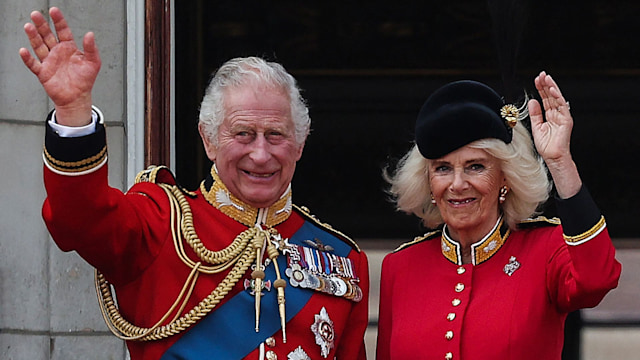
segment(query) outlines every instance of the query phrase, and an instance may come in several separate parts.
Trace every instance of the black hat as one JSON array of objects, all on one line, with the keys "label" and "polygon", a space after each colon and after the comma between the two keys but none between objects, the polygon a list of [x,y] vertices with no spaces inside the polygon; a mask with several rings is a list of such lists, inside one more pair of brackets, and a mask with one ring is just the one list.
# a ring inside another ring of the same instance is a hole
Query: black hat
[{"label": "black hat", "polygon": [[421,154],[428,159],[437,159],[476,140],[488,138],[496,138],[510,144],[512,137],[512,129],[518,116],[516,107],[512,105],[505,105],[502,97],[491,88],[484,84],[475,81],[463,80],[450,83],[436,90],[425,102],[418,115],[415,128],[416,134],[416,143]]}]

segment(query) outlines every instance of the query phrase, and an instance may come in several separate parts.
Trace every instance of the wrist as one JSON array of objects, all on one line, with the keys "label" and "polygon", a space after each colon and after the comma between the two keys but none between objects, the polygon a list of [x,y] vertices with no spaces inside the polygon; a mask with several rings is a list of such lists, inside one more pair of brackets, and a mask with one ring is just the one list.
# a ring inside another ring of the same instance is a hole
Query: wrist
[{"label": "wrist", "polygon": [[562,199],[567,199],[577,194],[582,186],[582,182],[575,162],[570,158],[548,163],[547,164],[548,168],[553,180],[558,196]]},{"label": "wrist", "polygon": [[57,123],[56,118],[56,110],[52,111],[48,118],[48,124],[51,128],[58,136],[63,137],[79,137],[88,135],[93,134],[96,130],[97,123],[103,124],[104,120],[103,116],[101,112],[97,107],[93,106],[92,111],[91,121],[88,125],[84,126],[67,126]]},{"label": "wrist", "polygon": [[557,172],[561,172],[567,169],[571,168],[576,167],[571,155],[569,154],[554,158],[550,158],[544,159],[544,161],[548,168],[551,173]]},{"label": "wrist", "polygon": [[92,122],[92,105],[91,98],[89,95],[89,98],[74,102],[74,103],[62,106],[55,105],[56,123],[61,125],[71,127],[80,127],[88,125]]}]

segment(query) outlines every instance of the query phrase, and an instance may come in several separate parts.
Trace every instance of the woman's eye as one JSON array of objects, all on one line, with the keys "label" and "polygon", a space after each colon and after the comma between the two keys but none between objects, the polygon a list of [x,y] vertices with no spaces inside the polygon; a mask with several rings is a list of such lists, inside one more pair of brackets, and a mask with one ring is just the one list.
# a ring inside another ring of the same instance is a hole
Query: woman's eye
[{"label": "woman's eye", "polygon": [[439,165],[441,166],[437,166],[435,169],[436,172],[441,173],[446,172],[450,170],[450,167],[445,165]]},{"label": "woman's eye", "polygon": [[469,166],[469,169],[472,171],[480,171],[485,169],[484,165],[480,164],[473,164]]}]

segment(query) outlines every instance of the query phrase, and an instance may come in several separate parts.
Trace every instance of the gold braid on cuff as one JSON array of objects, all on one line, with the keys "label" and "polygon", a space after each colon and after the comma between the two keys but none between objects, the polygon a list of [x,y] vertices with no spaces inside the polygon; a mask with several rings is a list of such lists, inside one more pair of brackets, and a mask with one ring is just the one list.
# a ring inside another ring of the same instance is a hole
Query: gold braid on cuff
[{"label": "gold braid on cuff", "polygon": [[600,220],[590,229],[582,234],[571,236],[564,234],[563,235],[565,242],[570,245],[578,245],[587,241],[593,238],[599,233],[606,227],[606,223],[604,217],[605,216],[601,216]]}]

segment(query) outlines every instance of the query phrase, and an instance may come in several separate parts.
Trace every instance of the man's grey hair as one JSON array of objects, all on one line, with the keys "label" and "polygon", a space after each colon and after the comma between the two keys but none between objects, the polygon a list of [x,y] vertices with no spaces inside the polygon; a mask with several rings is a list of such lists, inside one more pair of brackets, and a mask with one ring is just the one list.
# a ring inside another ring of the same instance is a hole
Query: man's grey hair
[{"label": "man's grey hair", "polygon": [[287,72],[281,64],[270,62],[258,57],[245,57],[243,58],[234,58],[226,62],[216,71],[207,88],[200,107],[199,123],[203,126],[204,134],[212,144],[217,145],[219,127],[223,122],[225,115],[224,98],[225,90],[250,85],[263,85],[284,91],[289,96],[293,121],[295,128],[295,140],[300,145],[304,143],[310,131],[310,120],[308,108],[294,77]]}]

